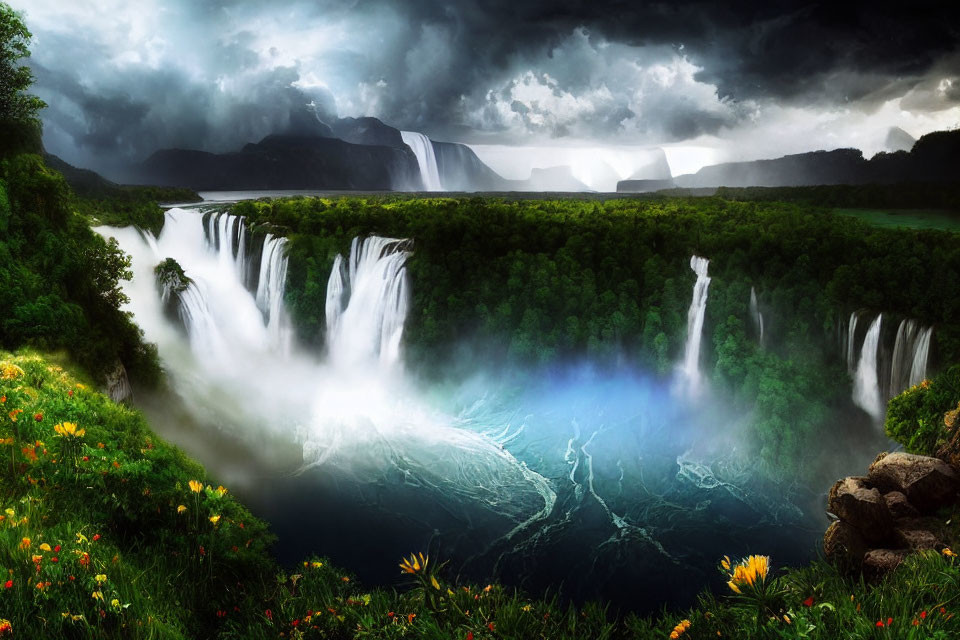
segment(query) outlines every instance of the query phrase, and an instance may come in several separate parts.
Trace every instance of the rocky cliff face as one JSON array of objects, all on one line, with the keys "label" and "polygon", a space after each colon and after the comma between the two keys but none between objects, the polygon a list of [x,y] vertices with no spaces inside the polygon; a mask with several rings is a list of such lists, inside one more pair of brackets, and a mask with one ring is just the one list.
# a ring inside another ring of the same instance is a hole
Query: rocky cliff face
[{"label": "rocky cliff face", "polygon": [[199,190],[341,189],[346,190],[383,190],[404,189],[419,182],[419,169],[416,158],[410,148],[349,143],[335,138],[272,135],[257,143],[246,145],[241,151],[221,154],[179,149],[163,150],[155,153],[137,169],[138,181],[147,184],[188,187]]}]

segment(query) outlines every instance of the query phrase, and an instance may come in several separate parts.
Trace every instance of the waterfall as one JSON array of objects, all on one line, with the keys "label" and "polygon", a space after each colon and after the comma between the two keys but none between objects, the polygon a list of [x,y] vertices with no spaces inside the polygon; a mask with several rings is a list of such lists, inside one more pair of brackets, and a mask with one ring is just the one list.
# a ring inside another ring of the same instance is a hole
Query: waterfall
[{"label": "waterfall", "polygon": [[404,143],[409,146],[416,156],[420,170],[424,191],[441,191],[443,188],[441,184],[438,167],[433,145],[429,138],[423,134],[416,132],[402,131],[401,135]]},{"label": "waterfall", "polygon": [[697,277],[693,290],[692,300],[688,312],[688,323],[684,357],[680,370],[682,384],[687,395],[694,398],[701,392],[701,374],[699,367],[700,346],[710,279],[708,273],[709,259],[693,256],[690,260],[691,269],[696,273]]},{"label": "waterfall", "polygon": [[755,288],[751,286],[750,300],[749,304],[750,314],[753,321],[758,332],[758,340],[761,347],[764,345],[764,322],[763,315],[759,309]]},{"label": "waterfall", "polygon": [[855,371],[856,344],[855,339],[858,320],[858,312],[852,312],[848,323],[846,360],[848,368],[848,372],[853,375]]},{"label": "waterfall", "polygon": [[241,217],[227,213],[220,213],[210,212],[203,215],[203,225],[204,237],[209,247],[216,252],[221,263],[230,267],[235,271],[241,282],[246,283],[249,270],[247,255],[248,237],[246,227]]},{"label": "waterfall", "polygon": [[292,325],[284,305],[284,297],[288,260],[286,254],[287,239],[267,233],[264,241],[258,283],[256,293],[256,303],[267,321],[267,332],[273,344],[288,353],[293,341],[293,332]]},{"label": "waterfall", "polygon": [[357,363],[379,358],[381,365],[391,367],[399,361],[399,351],[403,328],[409,306],[409,292],[405,264],[410,254],[410,241],[372,236],[365,239],[353,238],[346,268],[342,256],[336,258],[328,281],[326,302],[327,344],[331,359],[336,363]]},{"label": "waterfall", "polygon": [[913,352],[912,364],[910,373],[909,384],[911,386],[918,384],[925,379],[927,366],[929,355],[929,351],[933,330],[932,326],[920,331]]},{"label": "waterfall", "polygon": [[865,411],[878,422],[882,422],[885,412],[885,408],[879,387],[878,366],[878,351],[879,347],[882,321],[882,313],[870,325],[864,339],[854,377],[853,394],[853,402]]}]

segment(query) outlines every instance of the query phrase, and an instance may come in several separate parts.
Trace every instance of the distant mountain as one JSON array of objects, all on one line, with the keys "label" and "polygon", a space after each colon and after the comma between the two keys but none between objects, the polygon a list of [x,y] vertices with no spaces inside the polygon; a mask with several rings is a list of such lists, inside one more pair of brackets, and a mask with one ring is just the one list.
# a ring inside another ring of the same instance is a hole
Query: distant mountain
[{"label": "distant mountain", "polygon": [[632,179],[620,181],[617,185],[617,192],[632,193],[646,193],[675,188],[676,186],[673,180],[669,179]]},{"label": "distant mountain", "polygon": [[686,188],[764,186],[768,187],[849,184],[889,184],[901,182],[960,182],[960,130],[930,133],[920,138],[909,152],[880,153],[868,160],[857,149],[840,149],[832,151],[820,151],[786,156],[776,159],[728,163],[704,167],[696,173],[678,176],[673,180],[677,187]]},{"label": "distant mountain", "polygon": [[420,181],[419,167],[412,151],[406,146],[398,147],[349,143],[336,138],[312,136],[270,135],[259,142],[245,145],[240,151],[218,154],[195,150],[173,149],[157,151],[135,170],[137,182],[189,187],[199,191],[216,190],[333,189],[338,190],[385,190],[418,188]]},{"label": "distant mountain", "polygon": [[339,118],[331,127],[332,136],[353,144],[383,146],[400,148],[405,146],[402,139],[400,130],[386,124],[374,117],[351,118]]},{"label": "distant mountain", "polygon": [[502,177],[482,161],[469,146],[458,143],[431,141],[437,162],[441,183],[446,191],[503,191],[518,190],[522,188],[522,181],[509,180]]},{"label": "distant mountain", "polygon": [[916,141],[911,135],[902,129],[894,126],[889,128],[885,141],[885,147],[887,152],[906,151],[910,151],[914,145]]},{"label": "distant mountain", "polygon": [[535,168],[531,170],[531,175],[524,186],[517,190],[557,192],[579,192],[592,191],[589,187],[574,176],[570,166],[557,166],[546,168]]},{"label": "distant mountain", "polygon": [[66,181],[78,196],[90,198],[101,198],[113,195],[120,189],[120,185],[105,178],[91,170],[78,168],[70,164],[53,154],[44,153],[43,157],[46,165],[62,174]]}]

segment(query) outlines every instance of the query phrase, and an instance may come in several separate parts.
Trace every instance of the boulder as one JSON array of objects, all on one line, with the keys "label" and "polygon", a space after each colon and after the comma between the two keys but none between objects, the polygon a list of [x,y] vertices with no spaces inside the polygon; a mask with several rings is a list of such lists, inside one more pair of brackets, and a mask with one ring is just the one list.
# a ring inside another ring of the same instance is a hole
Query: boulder
[{"label": "boulder", "polygon": [[942,544],[934,533],[927,529],[916,527],[910,524],[905,524],[907,525],[894,527],[894,538],[897,542],[899,546],[906,547],[914,551],[938,549]]},{"label": "boulder", "polygon": [[836,483],[830,490],[828,498],[828,510],[839,518],[859,531],[865,540],[872,543],[882,543],[888,540],[893,528],[893,519],[882,495],[877,489],[868,487],[863,478],[847,477]]},{"label": "boulder", "polygon": [[831,560],[849,560],[858,567],[869,547],[863,537],[855,528],[843,521],[834,521],[828,528],[824,536],[823,548],[826,557]]},{"label": "boulder", "polygon": [[905,494],[898,491],[894,491],[884,495],[883,497],[892,516],[895,520],[903,518],[914,518],[919,517],[920,513],[914,506],[910,504]]},{"label": "boulder", "polygon": [[881,576],[894,570],[901,564],[908,554],[908,550],[873,549],[866,553],[863,560],[863,570],[865,574],[875,577]]},{"label": "boulder", "polygon": [[922,512],[931,512],[950,503],[955,499],[960,480],[954,470],[945,462],[936,458],[900,452],[879,456],[869,469],[869,482],[885,492],[897,491],[905,494],[911,504]]}]

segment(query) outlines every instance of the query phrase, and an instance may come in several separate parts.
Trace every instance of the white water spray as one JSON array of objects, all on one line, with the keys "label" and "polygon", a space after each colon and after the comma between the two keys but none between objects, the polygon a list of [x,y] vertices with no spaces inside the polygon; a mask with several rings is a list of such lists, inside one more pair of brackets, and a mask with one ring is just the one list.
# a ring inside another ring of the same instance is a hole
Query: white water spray
[{"label": "white water spray", "polygon": [[853,394],[853,402],[865,411],[878,423],[882,421],[885,413],[885,409],[879,386],[878,367],[878,354],[882,322],[882,313],[870,325],[864,339],[854,377]]},{"label": "white water spray", "polygon": [[856,368],[856,345],[855,340],[858,321],[858,312],[852,312],[848,324],[847,340],[846,345],[847,349],[846,354],[846,359],[848,371],[852,376]]},{"label": "white water spray", "polygon": [[914,349],[909,381],[910,386],[918,384],[925,379],[929,355],[930,346],[933,332],[933,326],[921,330]]},{"label": "white water spray", "polygon": [[690,260],[691,269],[696,273],[697,277],[693,290],[692,300],[688,312],[687,340],[685,345],[684,358],[680,369],[681,381],[681,391],[690,397],[695,397],[700,394],[702,385],[702,377],[699,367],[700,350],[706,305],[710,280],[708,273],[709,259],[693,256]]},{"label": "white water spray", "polygon": [[407,131],[401,131],[402,141],[411,148],[417,158],[423,185],[424,191],[439,191],[443,190],[439,174],[438,166],[433,146],[429,138],[422,133]]}]

